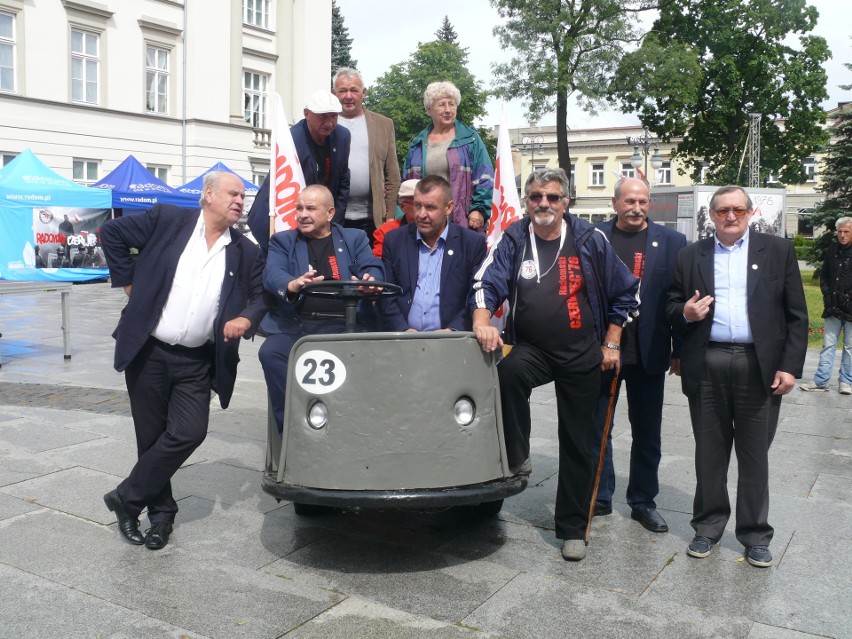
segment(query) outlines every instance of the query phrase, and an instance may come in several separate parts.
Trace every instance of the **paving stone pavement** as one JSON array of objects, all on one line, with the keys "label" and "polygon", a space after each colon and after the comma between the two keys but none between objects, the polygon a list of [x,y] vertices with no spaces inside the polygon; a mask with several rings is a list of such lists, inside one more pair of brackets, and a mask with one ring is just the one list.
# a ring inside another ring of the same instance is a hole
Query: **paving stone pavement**
[{"label": "paving stone pavement", "polygon": [[[555,404],[549,386],[534,392],[533,472],[528,490],[508,500],[498,519],[472,520],[461,513],[335,512],[311,519],[295,516],[291,503],[278,503],[259,488],[265,448],[265,387],[256,354],[259,342],[244,342],[238,382],[231,408],[223,412],[214,401],[208,438],[176,476],[172,485],[181,508],[170,545],[159,553],[121,543],[101,497],[121,480],[135,461],[135,441],[122,376],[112,369],[112,332],[123,305],[123,293],[102,283],[75,286],[71,296],[72,360],[63,361],[59,297],[39,293],[0,300],[0,604],[0,638],[161,638],[498,638],[706,638],[791,639],[852,637],[852,575],[846,557],[852,535],[852,397],[795,390],[784,401],[779,431],[770,454],[774,567],[764,570],[749,567],[733,534],[733,519],[718,549],[703,561],[686,557],[694,477],[693,447],[687,407],[676,378],[668,379],[658,506],[672,531],[656,536],[632,521],[624,497],[630,437],[623,400],[617,409],[614,430],[617,489],[615,513],[594,521],[587,559],[577,564],[562,561],[552,525],[556,473]],[[810,351],[805,378],[816,368],[817,351]],[[735,463],[728,478],[732,497],[737,483]]]}]

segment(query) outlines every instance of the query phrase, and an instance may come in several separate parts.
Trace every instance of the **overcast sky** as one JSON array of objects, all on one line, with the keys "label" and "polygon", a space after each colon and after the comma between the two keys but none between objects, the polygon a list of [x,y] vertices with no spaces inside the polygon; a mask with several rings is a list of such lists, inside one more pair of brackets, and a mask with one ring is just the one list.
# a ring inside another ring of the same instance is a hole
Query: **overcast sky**
[{"label": "overcast sky", "polygon": [[[510,60],[511,52],[502,50],[492,29],[500,20],[488,0],[434,0],[418,3],[395,0],[337,0],[353,42],[352,55],[364,77],[368,87],[393,64],[407,60],[420,42],[432,41],[446,14],[458,34],[459,43],[468,49],[469,58],[468,69],[489,89],[493,84],[491,63]],[[826,38],[833,56],[827,65],[829,98],[823,108],[834,108],[839,101],[852,101],[852,91],[843,91],[837,85],[852,84],[852,73],[842,63],[852,63],[852,41],[849,28],[849,8],[846,0],[810,0],[809,4],[816,6],[820,14],[816,34]],[[575,106],[569,109],[569,127],[574,128],[638,125],[638,118],[615,111],[590,116]],[[510,127],[526,126],[525,107],[519,101],[507,104]],[[492,99],[488,104],[489,116],[481,124],[491,126],[499,123],[500,101]],[[555,115],[551,114],[540,121],[541,126],[555,124]]]}]

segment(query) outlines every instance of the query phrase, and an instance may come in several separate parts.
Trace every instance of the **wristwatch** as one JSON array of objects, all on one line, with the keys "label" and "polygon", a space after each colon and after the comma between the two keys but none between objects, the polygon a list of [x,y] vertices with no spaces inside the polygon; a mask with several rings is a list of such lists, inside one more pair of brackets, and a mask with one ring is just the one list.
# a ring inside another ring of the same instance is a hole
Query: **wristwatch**
[{"label": "wristwatch", "polygon": [[604,343],[603,341],[603,346],[609,349],[613,350],[620,351],[620,346],[617,344],[611,342],[605,341]]}]

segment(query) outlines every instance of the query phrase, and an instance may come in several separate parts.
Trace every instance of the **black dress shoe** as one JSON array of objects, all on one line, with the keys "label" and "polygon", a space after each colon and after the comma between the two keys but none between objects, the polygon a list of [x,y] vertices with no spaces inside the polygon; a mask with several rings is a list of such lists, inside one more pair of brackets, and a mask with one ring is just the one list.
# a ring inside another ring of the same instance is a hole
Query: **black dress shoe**
[{"label": "black dress shoe", "polygon": [[139,522],[138,518],[131,517],[125,510],[116,489],[103,496],[105,504],[110,511],[115,513],[117,520],[117,528],[123,540],[131,544],[137,545],[141,545],[145,543],[145,538],[139,530]]},{"label": "black dress shoe", "polygon": [[668,527],[665,521],[654,507],[638,507],[631,510],[631,518],[638,521],[643,527],[652,532],[661,533],[668,531]]},{"label": "black dress shoe", "polygon": [[173,524],[166,522],[155,522],[146,532],[146,536],[144,542],[146,548],[153,550],[158,550],[164,548],[167,544],[171,533],[173,529]]},{"label": "black dress shoe", "polygon": [[594,509],[594,517],[606,516],[611,515],[613,511],[612,506],[607,506],[603,504],[596,502]]}]

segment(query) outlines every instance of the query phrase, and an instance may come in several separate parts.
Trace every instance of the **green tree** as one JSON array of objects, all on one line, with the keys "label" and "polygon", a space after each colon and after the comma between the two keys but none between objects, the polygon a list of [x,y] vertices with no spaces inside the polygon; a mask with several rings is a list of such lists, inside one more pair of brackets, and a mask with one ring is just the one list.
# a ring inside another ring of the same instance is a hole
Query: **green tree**
[{"label": "green tree", "polygon": [[357,67],[357,61],[351,57],[351,47],[353,40],[349,36],[348,28],[345,25],[344,19],[336,0],[332,0],[332,27],[331,50],[331,71],[332,77],[337,70],[342,67]]},{"label": "green tree", "polygon": [[[420,44],[407,61],[392,65],[388,71],[377,79],[373,87],[368,90],[364,103],[366,107],[392,119],[395,125],[398,155],[402,166],[410,142],[414,136],[432,122],[423,105],[423,92],[429,83],[437,81],[448,81],[454,83],[461,93],[461,103],[458,108],[457,119],[472,126],[475,120],[485,115],[488,94],[467,67],[467,52],[455,44],[438,40]],[[479,132],[492,158],[495,154],[495,142],[487,130],[480,128]]]},{"label": "green tree", "polygon": [[761,173],[764,180],[771,172],[786,184],[799,183],[806,180],[801,161],[828,141],[822,126],[825,115],[819,104],[827,98],[824,64],[830,55],[825,39],[810,34],[816,24],[818,11],[801,0],[662,0],[659,17],[640,48],[624,57],[611,86],[612,94],[621,102],[623,111],[638,113],[641,121],[665,141],[679,137],[683,139],[672,152],[697,180],[702,165],[709,168],[711,182],[747,184],[748,176],[743,159],[747,144],[750,113],[761,113]]},{"label": "green tree", "polygon": [[[829,153],[822,163],[820,176],[821,180],[819,190],[827,195],[817,206],[812,218],[814,228],[824,227],[827,231],[815,239],[807,255],[808,262],[819,268],[822,264],[825,253],[834,238],[835,224],[838,218],[852,215],[852,104],[846,104],[834,121],[831,132],[836,141],[829,147]],[[852,89],[852,85],[844,85],[840,87],[847,90]],[[852,64],[846,64],[847,69],[852,70]]]},{"label": "green tree", "polygon": [[459,46],[458,39],[458,35],[450,21],[447,15],[445,14],[441,28],[437,31],[435,33],[437,40],[447,42]]},{"label": "green tree", "polygon": [[518,54],[509,62],[492,66],[498,83],[493,87],[496,94],[507,99],[521,98],[527,107],[529,121],[533,121],[556,109],[558,165],[570,175],[570,153],[567,140],[568,122],[568,98],[575,94],[584,109],[592,113],[606,95],[608,80],[622,56],[625,43],[638,40],[637,13],[654,7],[656,3],[648,0],[540,0],[534,3],[527,0],[489,0],[505,23],[493,29],[503,46],[514,49]]}]

